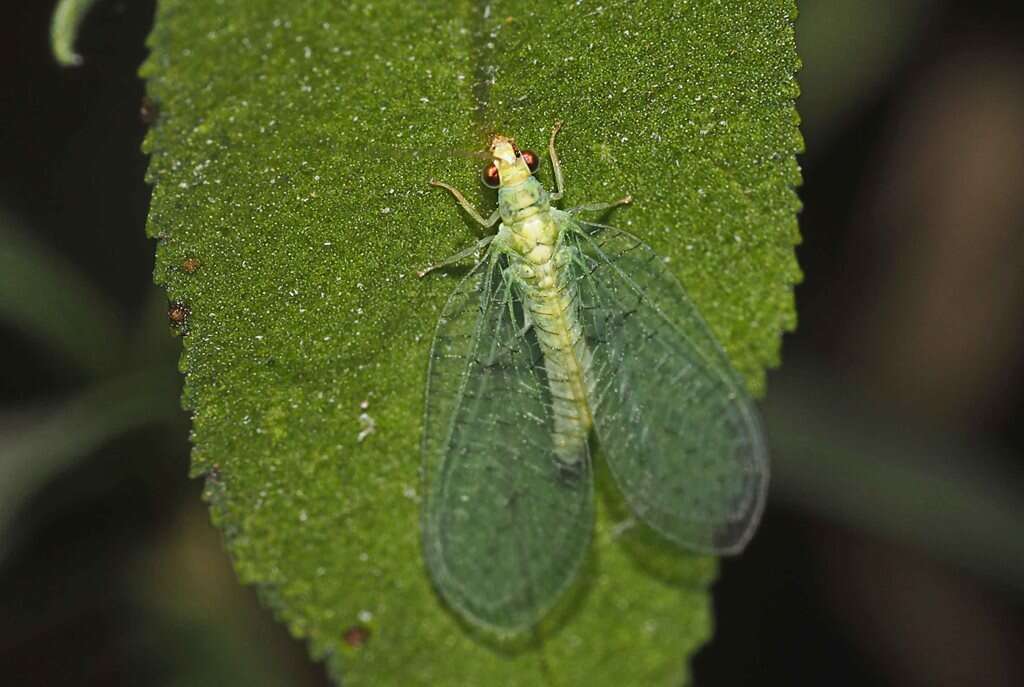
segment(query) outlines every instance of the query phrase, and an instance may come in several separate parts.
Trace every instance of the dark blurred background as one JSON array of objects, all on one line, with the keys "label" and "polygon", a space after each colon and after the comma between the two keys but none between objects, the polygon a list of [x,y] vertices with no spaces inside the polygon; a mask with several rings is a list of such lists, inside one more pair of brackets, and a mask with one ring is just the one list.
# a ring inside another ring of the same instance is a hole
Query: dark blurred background
[{"label": "dark blurred background", "polygon": [[[798,25],[805,139],[801,261],[807,278],[797,291],[800,330],[784,339],[783,367],[771,374],[764,410],[773,449],[774,480],[764,527],[743,558],[726,561],[716,591],[717,635],[693,662],[699,685],[1024,685],[1024,430],[1020,416],[1024,368],[1024,12],[1019,3],[924,0],[804,0]],[[153,14],[153,2],[99,2],[76,44],[86,63],[77,69],[58,69],[47,47],[51,3],[5,3],[0,12],[2,64],[0,151],[0,432],[0,682],[21,685],[326,685],[323,671],[236,579],[188,470],[188,421],[179,408],[178,343],[168,332],[166,302],[151,282],[153,246],[143,232],[148,201],[139,110],[143,87],[136,74]]]}]

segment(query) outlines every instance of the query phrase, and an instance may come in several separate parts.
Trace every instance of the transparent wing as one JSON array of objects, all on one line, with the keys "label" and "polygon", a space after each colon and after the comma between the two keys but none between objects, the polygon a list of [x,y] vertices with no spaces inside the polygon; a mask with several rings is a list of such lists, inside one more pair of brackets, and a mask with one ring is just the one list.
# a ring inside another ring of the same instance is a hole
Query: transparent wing
[{"label": "transparent wing", "polygon": [[437,589],[447,602],[477,624],[503,632],[515,632],[533,625],[573,580],[587,548],[593,520],[592,489],[589,456],[583,455],[571,470],[555,457],[552,437],[553,419],[541,354],[532,333],[522,334],[522,307],[517,295],[504,284],[501,259],[479,264],[458,286],[443,311],[432,349],[428,382],[423,446],[425,491],[423,518],[425,557]]},{"label": "transparent wing", "polygon": [[751,537],[760,519],[768,478],[767,454],[756,411],[737,374],[680,284],[657,255],[638,238],[613,228],[583,223],[566,214],[560,216],[582,256],[577,267],[584,332],[593,355],[590,399],[596,433],[617,482],[632,510],[656,530],[684,547],[715,553],[738,553]]}]

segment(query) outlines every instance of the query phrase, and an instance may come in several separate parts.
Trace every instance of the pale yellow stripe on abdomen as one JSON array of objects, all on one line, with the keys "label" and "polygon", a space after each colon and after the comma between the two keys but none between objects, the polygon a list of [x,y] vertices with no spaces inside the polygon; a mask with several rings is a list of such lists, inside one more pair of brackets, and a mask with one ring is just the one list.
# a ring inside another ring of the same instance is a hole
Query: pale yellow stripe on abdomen
[{"label": "pale yellow stripe on abdomen", "polygon": [[[561,288],[542,288],[531,285],[524,296],[543,355],[553,406],[554,421],[553,436],[559,457],[567,463],[574,463],[582,457],[592,422],[586,391],[586,375],[589,364],[589,353],[582,335],[581,324],[576,313],[576,290],[574,284],[567,283]],[[542,267],[552,270],[556,269],[551,262]],[[560,278],[555,283],[564,283]]]}]

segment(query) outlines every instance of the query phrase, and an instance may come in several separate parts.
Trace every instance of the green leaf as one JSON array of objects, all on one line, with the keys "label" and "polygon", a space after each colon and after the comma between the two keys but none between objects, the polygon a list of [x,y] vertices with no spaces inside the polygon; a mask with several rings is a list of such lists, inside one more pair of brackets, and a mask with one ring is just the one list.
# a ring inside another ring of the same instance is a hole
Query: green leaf
[{"label": "green leaf", "polygon": [[[478,152],[497,129],[540,151],[555,120],[565,121],[560,148],[568,186],[567,206],[633,194],[637,203],[616,213],[614,221],[649,241],[673,266],[754,391],[762,390],[764,368],[777,362],[780,334],[795,324],[791,288],[800,276],[795,260],[798,166],[793,4],[788,0],[736,0],[716,3],[628,2],[375,3],[162,0],[150,42],[154,52],[142,71],[162,114],[146,142],[154,191],[148,231],[159,240],[156,279],[191,309],[182,366],[187,375],[185,403],[194,412],[194,474],[208,473],[208,497],[243,581],[258,584],[283,621],[348,685],[551,684],[679,684],[687,677],[686,658],[709,637],[714,560],[680,555],[639,528],[614,528],[627,516],[604,475],[596,542],[583,580],[531,641],[504,645],[465,626],[440,604],[428,581],[419,546],[419,440],[428,347],[440,309],[457,281],[457,270],[418,280],[414,271],[473,242],[475,233],[446,194],[427,188],[430,177],[453,182],[489,210],[494,196],[480,192]],[[362,647],[346,644],[346,631],[360,626],[371,633]]]}]

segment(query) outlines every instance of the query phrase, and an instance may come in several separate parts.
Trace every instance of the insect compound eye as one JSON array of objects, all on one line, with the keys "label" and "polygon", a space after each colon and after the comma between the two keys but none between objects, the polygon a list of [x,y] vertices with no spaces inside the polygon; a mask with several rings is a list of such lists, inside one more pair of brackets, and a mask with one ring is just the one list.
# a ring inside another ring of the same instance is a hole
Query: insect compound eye
[{"label": "insect compound eye", "polygon": [[539,166],[539,160],[537,156],[533,151],[525,150],[521,154],[529,169],[531,174],[536,172]]},{"label": "insect compound eye", "polygon": [[500,184],[500,179],[497,167],[492,163],[486,167],[482,174],[483,183],[490,188],[498,188]]}]

